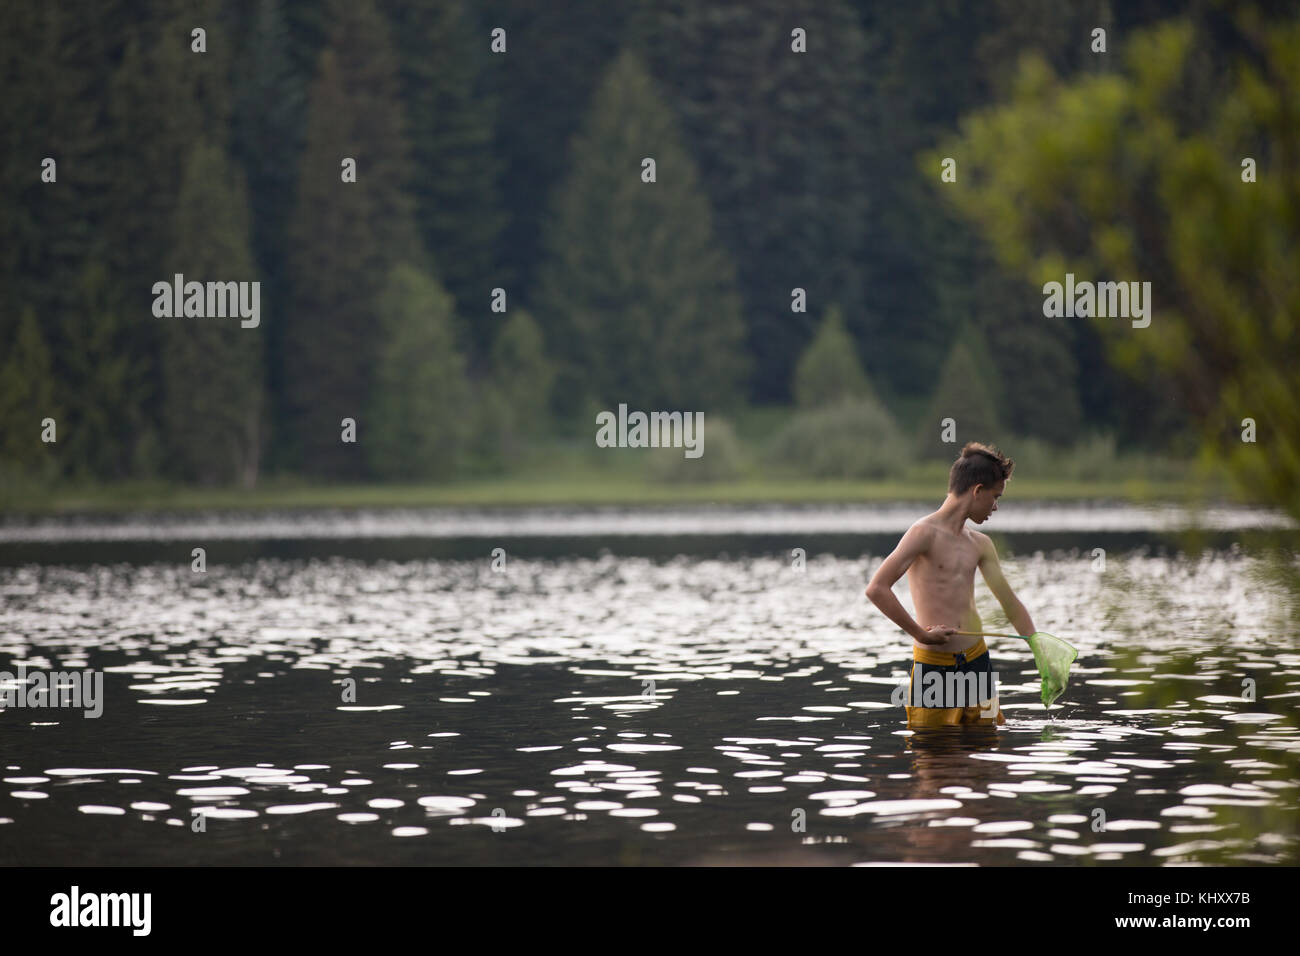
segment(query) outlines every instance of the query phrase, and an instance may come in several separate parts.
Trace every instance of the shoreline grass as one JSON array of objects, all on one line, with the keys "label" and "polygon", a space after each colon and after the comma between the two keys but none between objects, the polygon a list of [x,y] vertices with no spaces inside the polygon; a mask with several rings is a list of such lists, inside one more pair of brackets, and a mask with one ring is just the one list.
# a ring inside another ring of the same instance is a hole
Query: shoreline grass
[{"label": "shoreline grass", "polygon": [[[318,508],[451,507],[520,507],[537,506],[803,503],[810,504],[903,501],[940,501],[946,488],[946,474],[910,473],[904,478],[878,481],[782,479],[748,479],[704,484],[659,482],[645,476],[584,469],[563,474],[515,475],[441,484],[331,484],[272,477],[253,489],[193,487],[162,482],[137,482],[45,488],[10,489],[0,502],[0,514],[112,513],[139,510],[258,510]],[[1113,501],[1193,505],[1220,502],[1244,503],[1220,483],[1122,478],[1091,480],[1015,477],[1007,489],[1007,503],[1017,500],[1043,502]]]}]

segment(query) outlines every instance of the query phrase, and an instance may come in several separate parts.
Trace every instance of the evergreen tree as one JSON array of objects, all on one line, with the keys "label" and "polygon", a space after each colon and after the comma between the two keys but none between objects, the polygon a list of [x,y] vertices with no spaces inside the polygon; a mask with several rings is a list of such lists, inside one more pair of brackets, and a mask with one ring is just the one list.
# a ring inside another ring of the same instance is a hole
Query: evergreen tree
[{"label": "evergreen tree", "polygon": [[41,215],[53,193],[50,186],[40,183],[41,159],[56,150],[53,143],[42,143],[48,128],[41,120],[50,103],[42,91],[50,89],[49,57],[55,46],[47,8],[28,3],[7,11],[5,29],[0,32],[0,76],[7,81],[4,95],[0,97],[0,129],[6,130],[6,147],[0,151],[0,179],[6,186],[0,209],[0,283],[0,343],[13,340],[25,312],[37,306],[43,270],[38,265],[42,257]]},{"label": "evergreen tree", "polygon": [[10,475],[16,478],[21,474],[49,477],[57,469],[55,452],[59,446],[41,441],[42,420],[53,417],[56,424],[56,438],[66,437],[66,422],[56,400],[51,355],[33,310],[29,308],[24,311],[11,339],[0,339],[4,344],[0,366],[0,476]]},{"label": "evergreen tree", "polygon": [[[122,59],[108,82],[108,115],[105,169],[113,185],[105,193],[104,217],[95,261],[107,267],[93,290],[100,309],[121,326],[113,335],[121,340],[126,368],[151,370],[156,383],[161,365],[161,326],[151,318],[152,284],[171,277],[165,273],[172,239],[172,221],[185,163],[195,142],[212,129],[224,149],[230,116],[229,76],[232,51],[229,11],[215,0],[148,0],[148,14],[122,28]],[[150,388],[138,431],[124,437],[128,447],[96,450],[92,458],[113,461],[109,474],[117,475],[139,461],[138,437],[157,431],[163,418],[160,388]],[[206,32],[206,53],[194,52],[192,31],[201,26]],[[138,410],[112,409],[112,413],[133,419]],[[67,349],[81,349],[77,339],[69,338]],[[67,320],[85,333],[87,327],[76,319]],[[92,337],[103,342],[100,330],[93,330]]]},{"label": "evergreen tree", "polygon": [[[367,6],[340,2],[331,7],[334,27],[331,43],[321,54],[319,69],[310,94],[306,138],[298,182],[298,195],[289,230],[293,301],[286,322],[283,376],[287,417],[285,438],[292,444],[286,457],[313,476],[361,477],[365,470],[365,459],[339,437],[343,418],[359,419],[368,403],[377,349],[377,298],[391,267],[408,262],[429,271],[416,234],[410,203],[401,186],[409,180],[409,160],[404,134],[395,63],[385,23]],[[344,158],[356,160],[356,182],[342,181]]]},{"label": "evergreen tree", "polygon": [[987,345],[985,358],[975,355],[977,363],[990,370],[986,377],[992,397],[1007,426],[1015,436],[1040,437],[1060,447],[1080,441],[1083,425],[1078,364],[1072,351],[1074,331],[1067,320],[1042,315],[1041,291],[991,268],[984,273],[979,287],[985,301],[973,319]]},{"label": "evergreen tree", "polygon": [[436,280],[405,264],[392,269],[380,299],[381,341],[373,395],[366,417],[358,423],[359,438],[375,475],[389,479],[444,479],[454,476],[462,466],[472,419],[463,359],[454,347],[454,301]]},{"label": "evergreen tree", "polygon": [[75,302],[59,323],[63,341],[69,344],[55,355],[59,400],[67,416],[66,431],[61,422],[59,443],[66,473],[74,477],[109,481],[156,474],[161,463],[157,426],[151,416],[157,394],[157,368],[135,347],[141,336],[141,325],[151,322],[149,289],[145,289],[144,319],[133,313],[126,319],[118,300],[122,292],[102,262],[91,262],[75,283]]},{"label": "evergreen tree", "polygon": [[545,420],[550,390],[554,380],[554,368],[546,355],[541,328],[528,311],[520,309],[515,311],[503,327],[492,347],[492,374],[502,392],[507,396],[519,422],[527,428],[537,427]]},{"label": "evergreen tree", "polygon": [[[977,362],[975,352],[968,340],[969,333],[954,344],[940,372],[925,416],[918,432],[919,450],[923,456],[949,458],[969,440],[996,444],[1000,424],[989,384],[990,368]],[[955,443],[944,442],[942,432],[944,419],[952,419],[955,424]]]},{"label": "evergreen tree", "polygon": [[[121,63],[110,80],[110,141],[112,184],[103,249],[119,298],[132,312],[148,308],[152,283],[158,280],[171,242],[171,223],[184,166],[193,144],[208,130],[217,130],[223,148],[230,118],[229,66],[232,45],[217,0],[198,0],[197,5],[176,0],[152,0],[154,14],[126,28]],[[207,53],[193,53],[191,31],[201,25],[207,32]]]},{"label": "evergreen tree", "polygon": [[257,0],[245,27],[249,40],[241,50],[235,75],[235,105],[232,120],[231,154],[242,166],[247,182],[252,231],[252,246],[265,301],[274,317],[256,332],[264,338],[268,404],[277,422],[284,419],[282,374],[285,321],[281,321],[291,294],[287,263],[290,246],[287,225],[297,187],[298,160],[301,153],[306,107],[304,74],[295,72],[291,49],[295,35],[286,26],[284,5],[278,0]]},{"label": "evergreen tree", "polygon": [[310,80],[318,70],[320,54],[328,44],[335,15],[333,8],[334,0],[287,0],[283,12],[287,30],[287,64],[293,76]]},{"label": "evergreen tree", "polygon": [[[164,411],[162,436],[177,475],[206,484],[237,482],[248,488],[256,481],[263,438],[263,336],[266,325],[244,328],[235,303],[231,303],[229,318],[179,316],[157,319],[163,326],[161,364]],[[218,148],[202,140],[191,151],[173,219],[173,243],[167,275],[183,274],[187,281],[250,282],[258,280],[249,244],[249,214],[243,178]],[[259,309],[274,313],[274,304],[259,296]]]},{"label": "evergreen tree", "polygon": [[828,309],[816,336],[800,358],[795,370],[793,392],[797,403],[802,409],[836,404],[844,400],[866,396],[874,397],[858,359],[856,345],[844,327],[842,313],[836,304]]},{"label": "evergreen tree", "polygon": [[867,256],[861,262],[868,295],[860,337],[874,346],[867,358],[867,372],[888,395],[911,396],[919,382],[932,380],[949,353],[953,339],[975,304],[970,288],[975,277],[973,231],[943,204],[939,190],[954,188],[953,184],[936,184],[940,170],[936,163],[919,169],[914,156],[943,130],[954,128],[963,110],[980,102],[974,54],[981,31],[980,16],[966,0],[944,0],[922,4],[860,4],[870,40],[870,72],[863,104],[868,116],[860,176],[873,189],[874,208],[865,223]]},{"label": "evergreen tree", "polygon": [[[868,132],[865,95],[868,45],[855,15],[841,0],[726,0],[705,4],[684,0],[650,3],[640,22],[652,73],[671,94],[670,102],[684,127],[687,145],[699,164],[706,193],[716,213],[717,235],[736,263],[744,306],[748,352],[754,359],[750,396],[762,402],[787,399],[795,360],[813,336],[816,317],[832,302],[838,303],[854,336],[864,342],[862,275],[864,254],[863,233],[870,212],[862,159]],[[810,312],[792,312],[792,289],[805,289]],[[795,27],[806,31],[806,54],[793,50]]]},{"label": "evergreen tree", "polygon": [[499,27],[507,30],[508,54],[488,56],[482,79],[499,103],[499,120],[496,127],[497,151],[506,165],[500,182],[504,205],[511,213],[498,247],[503,279],[534,295],[537,271],[542,264],[541,235],[546,221],[548,199],[569,173],[568,143],[589,107],[593,92],[622,46],[622,37],[635,2],[628,0],[613,5],[605,0],[501,0],[492,4],[475,4],[465,10],[473,22],[473,42],[487,48],[490,30]]},{"label": "evergreen tree", "polygon": [[[23,313],[30,308],[41,318],[47,343],[54,357],[75,343],[65,344],[59,323],[75,302],[78,275],[98,249],[97,234],[102,229],[106,195],[111,185],[104,139],[106,96],[104,78],[110,67],[111,24],[121,17],[120,3],[107,2],[80,11],[58,4],[20,4],[8,9],[0,36],[0,71],[5,91],[0,100],[0,129],[5,130],[6,146],[0,150],[0,181],[5,184],[0,207],[0,315],[0,342],[11,338]],[[45,157],[55,160],[56,182],[42,182]]]},{"label": "evergreen tree", "polygon": [[[638,57],[628,52],[616,61],[597,95],[585,127],[571,145],[572,174],[555,199],[553,219],[544,242],[549,257],[541,274],[538,301],[548,340],[562,348],[568,379],[562,390],[574,394],[584,389],[607,408],[625,400],[631,407],[712,410],[737,400],[744,373],[740,308],[731,262],[714,238],[711,213],[690,158],[681,145],[674,120],[659,99]],[[655,158],[657,182],[642,182],[644,157]]]},{"label": "evergreen tree", "polygon": [[495,330],[491,321],[499,317],[488,309],[491,288],[510,288],[509,276],[496,267],[496,243],[506,222],[497,184],[502,164],[493,147],[497,97],[485,88],[482,76],[491,56],[486,37],[474,36],[462,0],[384,0],[399,57],[402,99],[406,107],[412,158],[412,177],[406,188],[414,199],[416,220],[425,246],[438,268],[441,280],[457,302],[459,314],[467,323],[460,336],[480,361],[485,355]]},{"label": "evergreen tree", "polygon": [[551,390],[555,376],[553,364],[546,356],[541,328],[526,310],[516,310],[503,327],[492,347],[490,386],[494,394],[490,400],[500,402],[502,409],[495,418],[495,428],[503,457],[508,460],[517,460],[526,440],[547,428]]}]

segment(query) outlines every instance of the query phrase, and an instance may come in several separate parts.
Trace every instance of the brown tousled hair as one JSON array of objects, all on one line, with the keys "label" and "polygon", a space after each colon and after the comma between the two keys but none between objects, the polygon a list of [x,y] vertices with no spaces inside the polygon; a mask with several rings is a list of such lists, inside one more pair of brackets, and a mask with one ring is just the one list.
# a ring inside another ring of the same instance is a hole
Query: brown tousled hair
[{"label": "brown tousled hair", "polygon": [[962,449],[959,456],[952,466],[949,478],[949,492],[960,494],[977,484],[990,487],[1011,477],[1015,463],[994,446],[969,441]]}]

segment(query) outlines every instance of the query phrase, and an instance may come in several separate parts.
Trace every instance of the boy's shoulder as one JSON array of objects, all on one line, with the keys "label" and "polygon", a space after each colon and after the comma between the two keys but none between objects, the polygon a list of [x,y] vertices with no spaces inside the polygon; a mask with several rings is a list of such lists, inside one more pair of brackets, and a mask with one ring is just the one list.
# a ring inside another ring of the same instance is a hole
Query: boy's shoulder
[{"label": "boy's shoulder", "polygon": [[[936,511],[916,519],[909,527],[909,531],[925,532],[929,533],[941,531],[950,536],[953,533],[937,521],[940,513]],[[985,534],[971,527],[965,527],[959,534],[967,536],[978,542],[991,542],[990,538]]]},{"label": "boy's shoulder", "polygon": [[922,516],[911,523],[905,534],[915,537],[923,537],[928,538],[932,536],[937,527],[932,523],[935,516],[933,513]]},{"label": "boy's shoulder", "polygon": [[934,523],[939,514],[938,510],[917,518],[911,525],[910,528],[921,528],[932,529],[937,526]]},{"label": "boy's shoulder", "polygon": [[[952,532],[935,521],[939,512],[933,512],[918,519],[911,524],[908,533],[925,536],[926,540],[933,542],[939,540],[953,541]],[[994,548],[992,540],[988,535],[971,527],[964,527],[957,537],[963,537],[975,544],[982,553]]]},{"label": "boy's shoulder", "polygon": [[992,550],[995,551],[995,547],[991,538],[985,533],[973,528],[966,528],[966,532],[982,553]]}]

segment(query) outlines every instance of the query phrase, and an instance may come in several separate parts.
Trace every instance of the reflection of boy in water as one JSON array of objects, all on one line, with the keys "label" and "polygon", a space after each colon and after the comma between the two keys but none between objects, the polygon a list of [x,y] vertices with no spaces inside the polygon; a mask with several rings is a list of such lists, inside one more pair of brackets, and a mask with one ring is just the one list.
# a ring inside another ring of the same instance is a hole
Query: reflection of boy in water
[{"label": "reflection of boy in water", "polygon": [[[944,706],[912,706],[922,700],[924,675],[937,671],[945,689],[972,683],[961,675],[984,673],[980,680],[987,683],[992,670],[984,640],[955,633],[983,630],[974,602],[974,572],[977,567],[1019,634],[1034,634],[1032,619],[1004,579],[993,542],[987,535],[965,526],[968,519],[981,524],[994,512],[1015,464],[991,446],[967,442],[951,469],[948,495],[939,509],[915,522],[874,574],[865,592],[875,605],[913,638],[913,663],[907,709],[909,726],[970,723],[1006,723],[995,697],[984,707],[954,698],[940,701]],[[909,615],[891,588],[905,571],[919,623]]]}]

